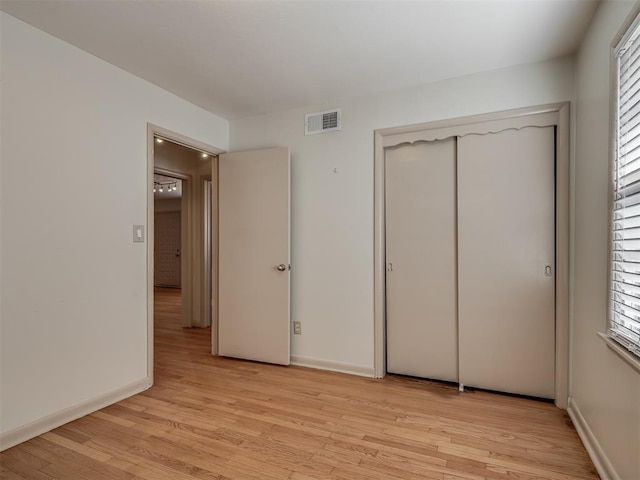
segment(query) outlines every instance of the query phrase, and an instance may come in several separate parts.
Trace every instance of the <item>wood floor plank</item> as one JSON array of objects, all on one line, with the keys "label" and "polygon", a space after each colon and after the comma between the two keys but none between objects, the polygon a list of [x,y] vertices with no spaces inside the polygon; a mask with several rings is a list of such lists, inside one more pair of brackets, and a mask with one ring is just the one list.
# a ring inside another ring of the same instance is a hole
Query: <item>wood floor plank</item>
[{"label": "wood floor plank", "polygon": [[153,388],[0,453],[0,479],[157,480],[407,480],[422,479],[445,480],[594,480],[599,478],[566,413],[547,402],[479,391],[458,392],[455,385],[390,375],[380,380],[296,367],[277,366],[210,356],[210,329],[186,329],[181,327],[180,289],[155,289],[155,382]]}]

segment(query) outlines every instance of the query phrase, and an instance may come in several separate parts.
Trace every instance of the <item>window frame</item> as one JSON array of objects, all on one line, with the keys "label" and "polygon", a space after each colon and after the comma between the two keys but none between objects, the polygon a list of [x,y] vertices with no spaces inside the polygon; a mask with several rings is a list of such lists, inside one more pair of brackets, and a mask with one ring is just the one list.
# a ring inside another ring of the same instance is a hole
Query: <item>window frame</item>
[{"label": "window frame", "polygon": [[611,43],[610,70],[610,139],[609,183],[608,256],[607,301],[606,328],[604,333],[598,331],[598,337],[602,339],[609,348],[638,371],[640,371],[640,349],[630,347],[628,340],[624,341],[617,335],[612,334],[612,325],[613,298],[614,230],[614,214],[616,195],[617,161],[618,157],[619,91],[620,82],[619,67],[619,52],[637,30],[640,30],[640,8],[636,7]]}]

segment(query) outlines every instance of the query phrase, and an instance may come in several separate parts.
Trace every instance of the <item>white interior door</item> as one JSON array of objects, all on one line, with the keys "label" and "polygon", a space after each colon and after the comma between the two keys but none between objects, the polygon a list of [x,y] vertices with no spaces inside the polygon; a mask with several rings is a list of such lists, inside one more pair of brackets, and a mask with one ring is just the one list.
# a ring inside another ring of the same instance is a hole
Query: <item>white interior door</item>
[{"label": "white interior door", "polygon": [[554,181],[555,144],[553,127],[529,127],[518,130],[508,130],[493,134],[464,136],[458,140],[458,245],[460,383],[488,389],[554,399],[555,319],[555,221]]},{"label": "white interior door", "polygon": [[426,142],[386,149],[385,155],[386,214],[387,372],[452,381],[458,381],[456,250],[456,149],[455,138],[442,141]]},{"label": "white interior door", "polygon": [[288,147],[233,153],[220,155],[218,166],[219,191],[218,290],[218,343],[220,355],[285,365],[290,363],[290,158]]},{"label": "white interior door", "polygon": [[177,287],[181,287],[181,212],[156,212],[154,216],[154,281],[155,285]]}]

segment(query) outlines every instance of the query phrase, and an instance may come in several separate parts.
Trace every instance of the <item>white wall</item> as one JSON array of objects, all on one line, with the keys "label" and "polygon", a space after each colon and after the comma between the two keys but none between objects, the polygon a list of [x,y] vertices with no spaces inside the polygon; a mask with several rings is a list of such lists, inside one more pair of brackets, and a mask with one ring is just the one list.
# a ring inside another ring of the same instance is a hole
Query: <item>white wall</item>
[{"label": "white wall", "polygon": [[[292,319],[302,321],[303,336],[292,336],[292,355],[306,359],[331,361],[373,372],[373,129],[489,112],[554,102],[572,100],[574,91],[573,58],[564,58],[553,61],[493,71],[412,88],[342,100],[300,109],[232,121],[230,143],[231,150],[283,145],[292,148]],[[342,107],[342,131],[304,137],[304,114],[333,107]]]},{"label": "white wall", "polygon": [[[150,122],[226,150],[229,128],[226,121],[0,12],[2,51],[0,93],[2,99],[0,189],[1,240],[0,429],[3,433],[146,377],[146,245],[131,243],[131,225],[146,219],[146,123]],[[574,67],[571,57],[548,62],[488,72],[408,89],[331,102],[302,109],[232,121],[230,144],[232,150],[288,145],[292,152],[293,225],[292,317],[303,322],[303,336],[292,336],[293,355],[373,369],[373,129],[574,99]],[[575,263],[572,396],[622,479],[640,478],[640,379],[594,335],[605,328],[606,298],[608,71],[608,45],[630,8],[630,2],[607,2],[601,7],[581,51],[578,64],[578,110],[575,200]],[[344,126],[341,132],[304,137],[304,113],[341,106]]]},{"label": "white wall", "polygon": [[1,391],[0,428],[3,433],[142,379],[146,377],[146,244],[132,244],[132,225],[147,223],[147,121],[225,150],[228,142],[228,122],[1,12],[2,96],[1,129],[1,190],[2,239],[1,248]]},{"label": "white wall", "polygon": [[640,375],[607,348],[595,334],[606,330],[607,302],[608,199],[609,159],[609,73],[610,45],[633,6],[633,2],[614,1],[601,4],[580,50],[577,61],[577,145],[575,175],[575,233],[572,380],[571,388],[573,399],[601,447],[621,479],[634,480],[640,478]]}]

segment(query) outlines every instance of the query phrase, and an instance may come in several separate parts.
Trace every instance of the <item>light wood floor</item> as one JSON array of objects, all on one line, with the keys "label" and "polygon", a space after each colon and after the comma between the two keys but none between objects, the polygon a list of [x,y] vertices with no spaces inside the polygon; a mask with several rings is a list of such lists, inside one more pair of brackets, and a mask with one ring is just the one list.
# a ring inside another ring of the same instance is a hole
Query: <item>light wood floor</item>
[{"label": "light wood floor", "polygon": [[0,477],[4,479],[137,479],[160,480],[203,479],[334,479],[338,480],[453,479],[597,479],[597,475],[565,412],[548,403],[481,392],[458,393],[454,386],[394,376],[377,380],[294,367],[280,367],[209,356],[209,329],[180,329],[178,290],[160,289],[156,290],[156,379],[152,389],[71,423],[0,454]]}]

